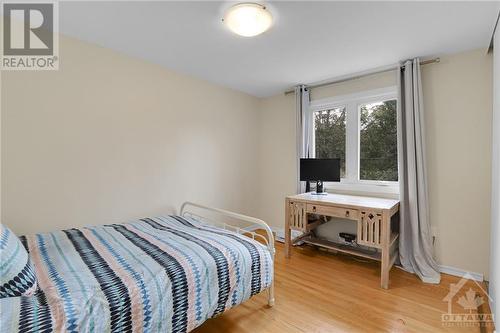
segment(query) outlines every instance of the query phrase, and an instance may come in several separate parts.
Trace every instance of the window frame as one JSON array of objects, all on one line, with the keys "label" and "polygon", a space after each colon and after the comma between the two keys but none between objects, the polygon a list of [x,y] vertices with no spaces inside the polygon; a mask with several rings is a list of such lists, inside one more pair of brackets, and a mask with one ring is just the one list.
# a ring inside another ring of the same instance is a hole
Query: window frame
[{"label": "window frame", "polygon": [[390,100],[395,100],[398,106],[399,102],[396,85],[384,88],[369,90],[357,93],[316,100],[310,102],[308,111],[311,137],[311,155],[315,158],[315,140],[314,113],[317,112],[341,107],[345,107],[346,119],[345,176],[340,182],[325,182],[326,189],[338,190],[349,192],[362,192],[399,195],[399,181],[360,180],[360,119],[361,105]]}]

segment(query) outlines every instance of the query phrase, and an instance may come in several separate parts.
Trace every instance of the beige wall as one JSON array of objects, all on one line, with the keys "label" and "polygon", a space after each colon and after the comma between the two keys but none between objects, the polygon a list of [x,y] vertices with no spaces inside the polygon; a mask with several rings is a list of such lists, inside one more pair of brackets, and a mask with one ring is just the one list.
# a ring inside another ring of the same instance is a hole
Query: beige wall
[{"label": "beige wall", "polygon": [[130,58],[109,50],[68,38],[60,38],[60,71],[38,72],[2,72],[1,108],[2,124],[2,221],[19,234],[83,225],[125,221],[133,218],[173,212],[185,199],[252,214],[255,201],[254,191],[257,173],[256,153],[258,133],[257,98],[166,70],[161,67]]},{"label": "beige wall", "polygon": [[333,85],[326,86],[314,89],[311,92],[310,97],[312,101],[326,98],[352,94],[357,92],[370,90],[392,86],[397,86],[397,77],[395,71],[389,71],[364,77],[357,79],[347,81]]},{"label": "beige wall", "polygon": [[259,180],[261,187],[259,194],[259,206],[258,217],[262,218],[273,227],[284,228],[284,198],[288,195],[295,193],[296,187],[296,164],[295,107],[295,98],[292,93],[291,95],[278,95],[274,97],[263,99],[261,102],[260,113],[259,162]]},{"label": "beige wall", "polygon": [[478,50],[449,57],[442,57],[440,64],[424,66],[422,74],[428,154],[427,159],[429,174],[429,195],[431,222],[437,230],[436,255],[441,264],[487,274],[489,270],[490,199],[491,183],[491,132],[492,110],[492,57],[486,54],[486,50]]},{"label": "beige wall", "polygon": [[[424,104],[425,104],[428,153],[430,212],[431,223],[437,235],[436,246],[436,255],[440,264],[481,273],[488,275],[489,246],[491,135],[492,96],[491,79],[492,62],[485,50],[475,50],[466,53],[441,57],[441,63],[423,66]],[[295,135],[289,131],[295,131],[294,95],[278,95],[263,100],[261,109],[260,176],[266,189],[261,197],[260,217],[277,227],[282,227],[284,223],[284,196],[295,192]],[[311,98],[317,99],[383,87],[396,84],[395,72],[380,74],[312,91]]]}]

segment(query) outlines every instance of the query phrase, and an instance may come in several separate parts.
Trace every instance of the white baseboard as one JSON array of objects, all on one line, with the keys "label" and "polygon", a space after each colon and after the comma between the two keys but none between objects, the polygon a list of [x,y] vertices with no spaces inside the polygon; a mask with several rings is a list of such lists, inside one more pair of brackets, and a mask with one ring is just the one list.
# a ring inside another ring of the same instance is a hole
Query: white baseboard
[{"label": "white baseboard", "polygon": [[[262,229],[262,227],[258,225],[254,224],[241,229],[248,231],[254,231],[260,229]],[[270,226],[271,230],[275,233],[279,231],[279,230],[283,231],[285,229],[276,227],[273,226]]]},{"label": "white baseboard", "polygon": [[484,275],[479,273],[474,272],[470,272],[462,269],[444,265],[439,265],[439,269],[441,273],[443,273],[459,277],[464,277],[467,273],[471,279],[481,282],[484,281]]}]

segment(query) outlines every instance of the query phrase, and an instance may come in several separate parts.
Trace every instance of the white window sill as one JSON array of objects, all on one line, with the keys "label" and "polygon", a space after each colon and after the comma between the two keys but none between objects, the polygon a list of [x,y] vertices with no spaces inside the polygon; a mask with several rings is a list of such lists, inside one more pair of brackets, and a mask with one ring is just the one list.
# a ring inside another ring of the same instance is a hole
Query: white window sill
[{"label": "white window sill", "polygon": [[336,192],[345,194],[362,195],[376,196],[399,199],[399,184],[396,182],[374,182],[366,181],[354,182],[343,181],[339,182],[325,182],[324,185],[326,192]]}]

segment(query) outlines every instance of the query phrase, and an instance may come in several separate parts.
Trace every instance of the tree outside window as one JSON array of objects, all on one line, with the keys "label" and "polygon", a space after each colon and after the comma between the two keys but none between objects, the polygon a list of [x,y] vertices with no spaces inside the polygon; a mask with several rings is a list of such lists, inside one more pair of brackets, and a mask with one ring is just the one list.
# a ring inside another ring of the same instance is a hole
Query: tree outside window
[{"label": "tree outside window", "polygon": [[340,158],[341,171],[340,174],[341,178],[345,177],[345,159],[346,137],[346,111],[345,107],[340,107],[336,108],[314,112],[315,156],[317,158]]},{"label": "tree outside window", "polygon": [[398,181],[397,141],[397,116],[396,109],[397,103],[395,99],[381,102],[361,105],[360,110],[360,159],[359,168],[361,180]]}]

